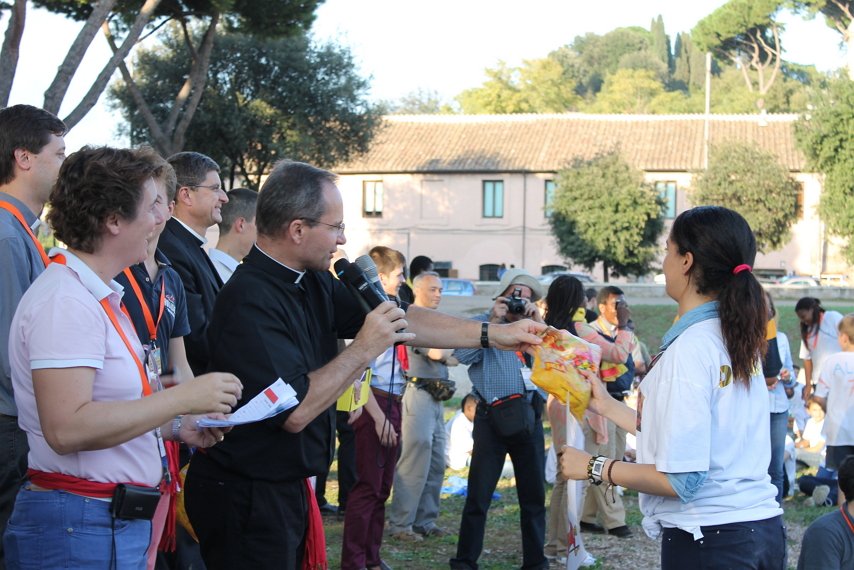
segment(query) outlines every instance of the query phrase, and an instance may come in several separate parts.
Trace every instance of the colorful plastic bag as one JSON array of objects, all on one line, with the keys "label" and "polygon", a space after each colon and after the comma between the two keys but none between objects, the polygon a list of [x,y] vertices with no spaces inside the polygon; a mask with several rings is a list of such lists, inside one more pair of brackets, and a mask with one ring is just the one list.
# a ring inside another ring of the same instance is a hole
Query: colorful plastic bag
[{"label": "colorful plastic bag", "polygon": [[577,370],[587,370],[597,372],[600,355],[596,347],[573,335],[567,331],[549,327],[543,334],[543,343],[534,347],[534,363],[532,369],[532,381],[538,386],[553,395],[564,405],[569,399],[571,413],[580,422],[591,398],[591,388],[587,381]]}]

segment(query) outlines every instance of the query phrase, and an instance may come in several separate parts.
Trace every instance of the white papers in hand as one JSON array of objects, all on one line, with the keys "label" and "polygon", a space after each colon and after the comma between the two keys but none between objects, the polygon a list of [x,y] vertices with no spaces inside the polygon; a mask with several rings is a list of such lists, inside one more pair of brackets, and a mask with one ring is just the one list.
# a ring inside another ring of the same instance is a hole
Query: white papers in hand
[{"label": "white papers in hand", "polygon": [[199,428],[214,427],[226,427],[258,422],[276,415],[297,405],[299,401],[293,388],[280,378],[261,392],[255,397],[224,420],[209,418],[201,418],[198,423]]}]

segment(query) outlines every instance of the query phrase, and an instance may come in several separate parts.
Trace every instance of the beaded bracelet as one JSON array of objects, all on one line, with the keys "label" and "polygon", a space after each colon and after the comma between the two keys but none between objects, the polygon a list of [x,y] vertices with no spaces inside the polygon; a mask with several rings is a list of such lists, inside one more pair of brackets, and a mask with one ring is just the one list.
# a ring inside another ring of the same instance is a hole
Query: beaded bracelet
[{"label": "beaded bracelet", "polygon": [[607,499],[607,494],[610,489],[611,492],[611,503],[614,504],[616,503],[616,496],[615,484],[612,477],[612,472],[614,465],[619,460],[612,460],[608,467],[607,472],[608,485],[605,491],[605,496]]}]

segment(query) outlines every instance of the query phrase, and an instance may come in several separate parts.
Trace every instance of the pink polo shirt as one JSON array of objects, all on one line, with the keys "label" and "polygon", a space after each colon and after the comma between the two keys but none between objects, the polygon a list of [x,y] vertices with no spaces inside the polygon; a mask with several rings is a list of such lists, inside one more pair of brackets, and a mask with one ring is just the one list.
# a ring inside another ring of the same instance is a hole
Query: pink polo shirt
[{"label": "pink polo shirt", "polygon": [[51,449],[42,432],[32,381],[31,370],[83,367],[96,369],[91,397],[93,401],[135,400],[142,397],[142,386],[138,369],[128,349],[112,324],[99,300],[107,297],[125,334],[139,357],[144,359],[143,350],[132,324],[120,309],[123,288],[114,281],[108,286],[79,258],[64,250],[53,250],[65,254],[67,265],[53,263],[35,281],[22,298],[12,322],[10,336],[10,355],[12,380],[20,427],[26,432],[30,449],[28,459],[30,469],[66,474],[89,480],[108,483],[135,482],[153,486],[160,481],[162,473],[161,461],[155,436],[152,431],[119,445],[107,449],[59,455]]}]

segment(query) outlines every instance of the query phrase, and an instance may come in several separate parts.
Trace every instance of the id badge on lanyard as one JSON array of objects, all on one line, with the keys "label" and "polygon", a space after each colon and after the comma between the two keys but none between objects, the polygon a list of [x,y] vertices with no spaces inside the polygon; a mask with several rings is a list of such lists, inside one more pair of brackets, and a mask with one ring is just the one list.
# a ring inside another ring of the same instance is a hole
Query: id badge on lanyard
[{"label": "id badge on lanyard", "polygon": [[146,367],[149,383],[154,393],[163,389],[160,378],[163,372],[160,347],[158,347],[154,341],[145,345]]},{"label": "id badge on lanyard", "polygon": [[161,351],[160,347],[152,340],[145,348],[148,367],[150,374],[155,374],[158,376],[162,375],[163,371]]}]

